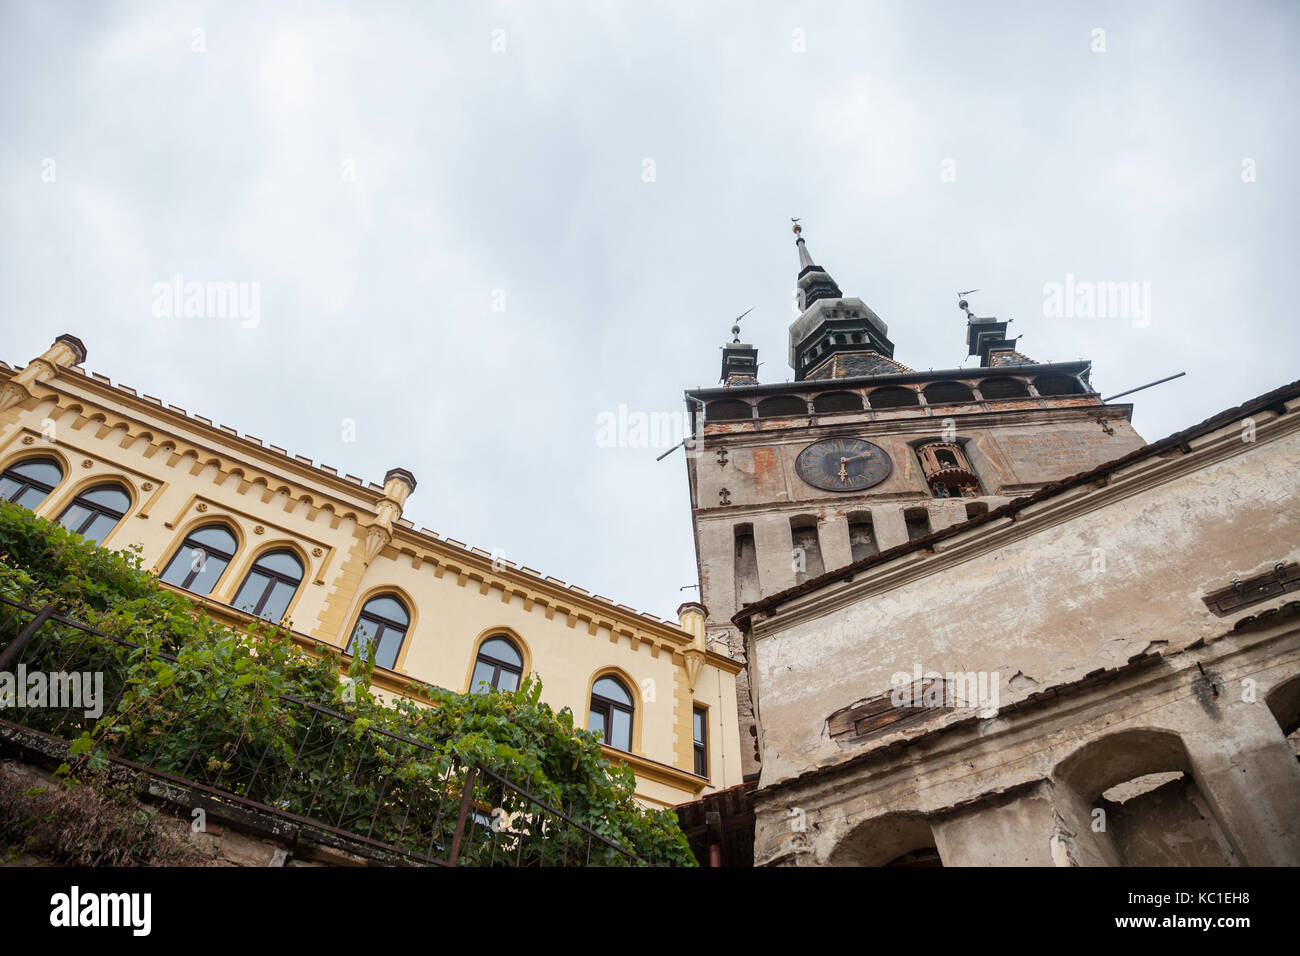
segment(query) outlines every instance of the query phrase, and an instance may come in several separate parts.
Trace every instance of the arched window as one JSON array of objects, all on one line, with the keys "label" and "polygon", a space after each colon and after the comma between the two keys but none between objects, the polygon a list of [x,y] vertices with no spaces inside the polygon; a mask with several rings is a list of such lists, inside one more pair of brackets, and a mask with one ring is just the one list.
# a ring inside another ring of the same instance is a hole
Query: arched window
[{"label": "arched window", "polygon": [[127,493],[117,484],[101,484],[80,493],[60,516],[59,523],[69,530],[82,535],[89,541],[96,544],[103,540],[122,518],[130,506],[131,500]]},{"label": "arched window", "polygon": [[187,536],[160,577],[165,582],[205,596],[209,594],[231,561],[237,549],[236,538],[225,525],[213,524],[194,530]]},{"label": "arched window", "polygon": [[235,607],[265,619],[278,622],[283,618],[303,576],[303,565],[290,550],[278,550],[265,553],[257,559],[243,582],[233,603]]},{"label": "arched window", "polygon": [[790,416],[808,416],[808,406],[806,400],[795,396],[775,396],[761,401],[757,407],[760,418]]},{"label": "arched window", "polygon": [[875,389],[868,394],[868,401],[873,409],[881,409],[916,406],[919,404],[917,393],[911,389],[895,386],[888,386]]},{"label": "arched window", "polygon": [[709,403],[706,408],[706,421],[740,420],[753,418],[753,409],[748,403],[738,400],[728,399]]},{"label": "arched window", "polygon": [[814,400],[814,409],[816,413],[821,414],[845,412],[861,412],[863,407],[861,399],[856,393],[840,391],[838,392],[830,392],[817,396]]},{"label": "arched window", "polygon": [[1057,374],[1041,375],[1033,381],[1040,396],[1051,396],[1083,394],[1085,390],[1082,385],[1076,377]]},{"label": "arched window", "polygon": [[752,523],[744,523],[734,526],[734,593],[740,606],[758,601],[760,597],[759,582],[754,533]]},{"label": "arched window", "polygon": [[59,465],[52,457],[28,458],[13,465],[0,474],[0,498],[20,505],[29,509],[35,509],[62,479],[63,475]]},{"label": "arched window", "polygon": [[977,497],[982,493],[979,481],[966,456],[965,450],[959,442],[925,442],[918,446],[917,451],[922,470],[934,496],[939,498],[962,497]]},{"label": "arched window", "polygon": [[969,387],[959,382],[940,382],[928,386],[923,390],[927,401],[930,405],[938,404],[968,402],[974,402],[973,393]]},{"label": "arched window", "polygon": [[801,515],[790,518],[792,542],[792,567],[795,572],[796,583],[801,583],[810,578],[820,576],[825,570],[823,558],[821,551],[817,516]]},{"label": "arched window", "polygon": [[859,512],[848,515],[848,527],[852,561],[856,562],[879,553],[879,549],[874,530],[871,514],[867,512]]},{"label": "arched window", "polygon": [[485,641],[480,645],[470,683],[470,693],[486,693],[494,689],[504,693],[517,690],[523,673],[523,658],[515,644],[505,636],[495,636]]},{"label": "arched window", "polygon": [[927,536],[931,533],[931,527],[929,515],[927,509],[921,508],[905,509],[904,514],[905,523],[909,541],[914,541]]},{"label": "arched window", "polygon": [[979,384],[980,392],[985,400],[996,400],[1014,398],[1029,397],[1028,390],[1024,382],[1018,379],[1006,377],[997,377],[983,380]]},{"label": "arched window", "polygon": [[403,603],[394,596],[384,595],[370,599],[362,608],[348,645],[347,653],[355,655],[366,655],[371,646],[375,646],[375,664],[388,669],[394,668],[409,625],[409,615]]},{"label": "arched window", "polygon": [[593,687],[587,729],[602,734],[602,741],[610,746],[625,751],[631,751],[633,704],[631,695],[620,680],[610,675],[597,680]]}]

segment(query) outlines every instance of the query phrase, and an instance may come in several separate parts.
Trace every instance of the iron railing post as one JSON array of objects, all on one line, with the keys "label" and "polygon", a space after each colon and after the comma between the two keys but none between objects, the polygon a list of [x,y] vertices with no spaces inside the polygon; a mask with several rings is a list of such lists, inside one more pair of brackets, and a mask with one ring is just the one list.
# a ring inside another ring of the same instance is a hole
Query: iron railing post
[{"label": "iron railing post", "polygon": [[451,846],[448,862],[450,866],[456,866],[466,823],[472,807],[474,786],[476,781],[477,767],[471,766],[467,772],[464,785],[464,790]]},{"label": "iron railing post", "polygon": [[0,672],[8,671],[13,663],[17,661],[23,650],[38,630],[54,613],[53,605],[46,605],[39,610],[27,625],[8,645],[0,655]]}]

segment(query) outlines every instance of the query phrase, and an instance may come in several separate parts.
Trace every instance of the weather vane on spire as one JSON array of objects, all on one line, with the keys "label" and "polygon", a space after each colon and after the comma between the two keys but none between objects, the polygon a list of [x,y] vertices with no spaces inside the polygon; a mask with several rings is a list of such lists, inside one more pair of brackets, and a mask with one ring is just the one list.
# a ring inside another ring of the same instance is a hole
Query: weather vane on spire
[{"label": "weather vane on spire", "polygon": [[793,224],[792,231],[797,235],[801,234],[802,228],[799,224],[801,218],[796,218],[792,217],[791,220]]},{"label": "weather vane on spire", "polygon": [[734,337],[732,342],[736,343],[740,342],[739,333],[740,335],[740,321],[753,310],[753,306],[735,319],[731,331]]},{"label": "weather vane on spire", "polygon": [[958,305],[966,314],[969,320],[973,318],[968,302],[965,297],[981,290],[973,289],[958,293],[959,300]]}]

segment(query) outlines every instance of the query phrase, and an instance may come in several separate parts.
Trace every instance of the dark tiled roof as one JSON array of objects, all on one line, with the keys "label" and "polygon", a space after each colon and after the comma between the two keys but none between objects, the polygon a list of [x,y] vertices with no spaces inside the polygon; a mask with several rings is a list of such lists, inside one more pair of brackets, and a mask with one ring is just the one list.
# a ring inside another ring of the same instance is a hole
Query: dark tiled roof
[{"label": "dark tiled roof", "polygon": [[[695,856],[702,866],[708,866],[710,843],[719,841],[723,849],[723,865],[730,867],[753,867],[755,819],[753,797],[757,787],[757,781],[750,781],[708,794],[695,801],[673,807],[680,828],[687,837]],[[711,834],[708,824],[709,813],[719,813],[718,824]]]},{"label": "dark tiled roof", "polygon": [[1040,364],[1017,351],[992,352],[990,356],[990,367],[996,367],[1027,365],[1035,365]]},{"label": "dark tiled roof", "polygon": [[849,353],[834,355],[826,362],[805,377],[805,380],[817,380],[868,377],[883,374],[909,373],[913,370],[891,359],[877,353]]}]

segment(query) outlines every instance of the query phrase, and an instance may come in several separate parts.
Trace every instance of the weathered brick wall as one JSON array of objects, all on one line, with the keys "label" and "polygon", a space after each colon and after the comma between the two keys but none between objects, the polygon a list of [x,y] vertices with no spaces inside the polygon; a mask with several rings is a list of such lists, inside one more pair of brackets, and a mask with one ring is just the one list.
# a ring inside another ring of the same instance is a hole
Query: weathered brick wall
[{"label": "weathered brick wall", "polygon": [[1005,480],[1007,484],[1034,484],[1050,482],[1090,469],[1141,447],[1143,443],[1126,422],[1109,423],[1114,434],[1105,433],[1095,422],[1085,421],[1019,429],[1007,428],[992,431],[988,437],[1009,467],[1010,473]]}]

